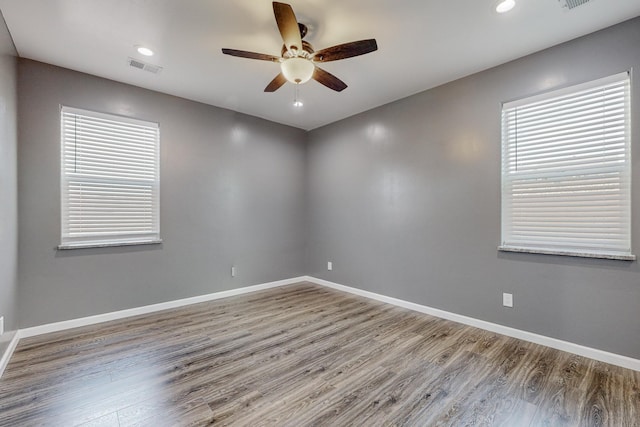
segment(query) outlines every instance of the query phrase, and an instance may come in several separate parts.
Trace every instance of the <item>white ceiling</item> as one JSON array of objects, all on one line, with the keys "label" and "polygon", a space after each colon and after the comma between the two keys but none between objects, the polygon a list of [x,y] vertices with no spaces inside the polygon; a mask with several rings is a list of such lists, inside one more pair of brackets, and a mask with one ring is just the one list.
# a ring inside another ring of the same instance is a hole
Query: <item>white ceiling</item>
[{"label": "white ceiling", "polygon": [[[322,64],[323,68],[345,81],[350,86],[340,94],[312,81],[300,87],[300,95],[305,104],[302,108],[292,107],[294,85],[287,84],[275,93],[264,93],[263,89],[279,71],[279,64],[233,57],[221,54],[222,47],[279,55],[282,43],[274,19],[270,0],[0,0],[0,7],[20,56],[171,94],[309,130],[606,27],[640,15],[640,0],[593,0],[572,10],[562,9],[559,0],[519,0],[515,9],[502,16],[493,11],[494,0],[290,0],[299,21],[310,27],[306,38],[316,50],[354,40],[376,38],[380,50],[363,56]],[[156,75],[130,67],[126,61],[129,56],[163,67],[163,71]],[[149,59],[137,53],[133,45],[147,45],[158,53]]]}]

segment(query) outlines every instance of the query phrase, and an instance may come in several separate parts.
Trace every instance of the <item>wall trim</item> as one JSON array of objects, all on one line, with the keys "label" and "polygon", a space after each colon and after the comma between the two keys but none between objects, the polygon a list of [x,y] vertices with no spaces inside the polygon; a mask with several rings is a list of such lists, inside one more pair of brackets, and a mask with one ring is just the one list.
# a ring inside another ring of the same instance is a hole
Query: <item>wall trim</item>
[{"label": "wall trim", "polygon": [[20,334],[19,330],[12,332],[8,332],[4,335],[8,335],[12,333],[14,334],[10,341],[9,345],[0,359],[0,379],[4,371],[8,364],[8,363],[16,348],[20,338]]},{"label": "wall trim", "polygon": [[303,280],[316,284],[398,306],[437,317],[475,327],[500,334],[549,347],[633,370],[640,371],[640,360],[625,356],[557,339],[518,329],[450,312],[367,291],[347,286],[310,276],[306,276]]},{"label": "wall trim", "polygon": [[249,286],[192,297],[128,309],[58,322],[22,329],[19,330],[20,338],[26,338],[53,332],[56,332],[79,327],[92,325],[113,320],[117,320],[125,318],[193,304],[259,291],[301,282],[305,280],[304,277],[292,278]]},{"label": "wall trim", "polygon": [[220,299],[298,283],[305,281],[307,276],[302,276],[249,286],[171,301],[143,306],[117,311],[36,326],[16,330],[10,344],[0,359],[0,379],[21,338],[27,338],[49,333],[71,329],[139,315],[147,314],[168,309],[176,308],[188,305]]},{"label": "wall trim", "polygon": [[411,302],[344,285],[310,276],[302,276],[293,278],[271,282],[192,297],[96,315],[21,329],[15,332],[9,346],[0,360],[0,378],[20,339],[115,320],[208,301],[304,282],[308,282],[318,285],[394,305],[400,307],[493,332],[575,354],[625,368],[640,371],[640,360],[529,332]]}]

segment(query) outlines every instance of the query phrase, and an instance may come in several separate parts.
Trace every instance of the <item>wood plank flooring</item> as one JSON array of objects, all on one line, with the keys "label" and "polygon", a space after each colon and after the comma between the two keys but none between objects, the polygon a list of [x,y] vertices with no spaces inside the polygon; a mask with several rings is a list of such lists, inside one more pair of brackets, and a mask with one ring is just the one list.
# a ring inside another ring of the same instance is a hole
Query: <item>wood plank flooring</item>
[{"label": "wood plank flooring", "polygon": [[22,340],[0,381],[0,426],[201,426],[210,425],[259,426],[591,426],[640,427],[640,373],[322,287],[304,283]]}]

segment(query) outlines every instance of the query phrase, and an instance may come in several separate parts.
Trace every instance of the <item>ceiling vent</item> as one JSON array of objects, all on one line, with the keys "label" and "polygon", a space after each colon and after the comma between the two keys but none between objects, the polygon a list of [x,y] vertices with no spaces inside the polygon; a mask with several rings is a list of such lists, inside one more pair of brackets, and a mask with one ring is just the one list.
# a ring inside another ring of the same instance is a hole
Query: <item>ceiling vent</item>
[{"label": "ceiling vent", "polygon": [[147,71],[151,73],[156,74],[160,73],[162,71],[162,67],[155,65],[143,62],[133,58],[128,58],[128,62],[130,66],[141,70]]},{"label": "ceiling vent", "polygon": [[591,0],[559,0],[560,3],[562,7],[567,9],[570,10],[589,2]]}]

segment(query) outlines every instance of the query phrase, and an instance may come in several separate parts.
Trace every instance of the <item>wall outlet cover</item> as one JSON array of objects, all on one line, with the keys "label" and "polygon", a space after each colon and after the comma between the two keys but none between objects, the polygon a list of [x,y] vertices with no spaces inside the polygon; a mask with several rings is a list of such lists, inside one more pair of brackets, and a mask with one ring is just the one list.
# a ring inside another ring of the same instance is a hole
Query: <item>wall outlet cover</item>
[{"label": "wall outlet cover", "polygon": [[332,262],[330,261],[328,262],[327,263],[327,270],[331,271],[332,269]]},{"label": "wall outlet cover", "polygon": [[513,307],[513,294],[509,293],[503,293],[503,306],[508,307]]}]

